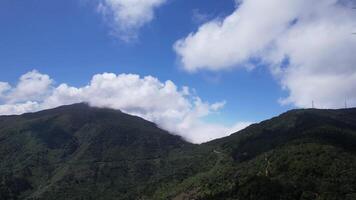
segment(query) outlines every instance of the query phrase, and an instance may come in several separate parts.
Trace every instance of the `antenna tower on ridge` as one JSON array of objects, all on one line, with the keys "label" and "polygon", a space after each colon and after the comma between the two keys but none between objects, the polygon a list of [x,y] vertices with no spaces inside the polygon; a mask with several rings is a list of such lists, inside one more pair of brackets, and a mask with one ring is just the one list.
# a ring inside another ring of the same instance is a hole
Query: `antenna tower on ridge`
[{"label": "antenna tower on ridge", "polygon": [[347,102],[347,98],[345,96],[345,109],[349,108],[348,107]]},{"label": "antenna tower on ridge", "polygon": [[[356,32],[352,32],[353,35],[356,35]],[[352,9],[356,10],[356,7],[352,7]]]}]

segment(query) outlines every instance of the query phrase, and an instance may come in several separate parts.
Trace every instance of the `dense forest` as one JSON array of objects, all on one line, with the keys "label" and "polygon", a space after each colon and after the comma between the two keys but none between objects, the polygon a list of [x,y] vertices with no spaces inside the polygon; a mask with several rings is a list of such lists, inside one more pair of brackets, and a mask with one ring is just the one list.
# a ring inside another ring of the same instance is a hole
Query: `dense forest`
[{"label": "dense forest", "polygon": [[230,136],[199,145],[192,144],[159,128],[155,124],[138,117],[128,115],[118,110],[90,107],[85,104],[77,104],[44,111],[16,116],[0,116],[0,199],[5,200],[27,199],[32,200],[70,199],[161,200],[220,200],[316,200],[351,200],[356,199],[356,109],[327,110],[309,109],[293,110],[271,119],[251,126]]}]

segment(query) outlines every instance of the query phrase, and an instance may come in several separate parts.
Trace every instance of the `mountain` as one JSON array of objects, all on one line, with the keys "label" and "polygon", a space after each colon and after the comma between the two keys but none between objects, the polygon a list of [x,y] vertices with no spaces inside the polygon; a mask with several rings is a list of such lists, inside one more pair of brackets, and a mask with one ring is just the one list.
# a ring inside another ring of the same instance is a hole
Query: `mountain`
[{"label": "mountain", "polygon": [[117,110],[91,107],[85,104],[75,104],[44,111],[16,116],[0,116],[0,199],[49,199],[116,199],[120,200],[139,199],[164,199],[182,200],[186,199],[205,200],[233,199],[237,200],[316,199],[356,199],[356,109],[326,110],[309,109],[293,110],[271,119],[251,126],[230,136],[199,145],[191,144],[161,129],[154,124],[141,118],[129,115]]},{"label": "mountain", "polygon": [[308,109],[304,110],[292,110],[277,117],[251,126],[228,137],[210,142],[203,145],[212,147],[215,154],[220,158],[214,167],[207,171],[192,177],[180,184],[183,188],[175,192],[192,199],[217,200],[222,199],[265,200],[324,199],[331,200],[350,199],[356,199],[356,109],[328,110]]},{"label": "mountain", "polygon": [[178,163],[175,167],[182,170],[188,166],[179,166],[179,160],[172,158],[172,162],[166,158],[173,152],[180,153],[184,147],[188,149],[193,145],[186,142],[179,137],[160,129],[154,124],[140,118],[128,115],[116,110],[92,108],[85,104],[69,105],[50,110],[18,116],[5,116],[0,118],[0,192],[0,199],[22,199],[26,198],[33,199],[66,199],[70,197],[74,199],[104,199],[108,198],[133,199],[143,193],[149,192],[148,184],[153,184],[162,177],[170,176],[172,172],[168,171],[170,164]]}]

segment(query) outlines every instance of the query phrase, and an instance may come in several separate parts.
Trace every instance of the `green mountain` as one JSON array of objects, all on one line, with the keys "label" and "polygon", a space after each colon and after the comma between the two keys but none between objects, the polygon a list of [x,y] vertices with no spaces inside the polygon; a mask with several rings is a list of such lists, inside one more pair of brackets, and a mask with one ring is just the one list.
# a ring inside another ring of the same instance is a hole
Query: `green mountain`
[{"label": "green mountain", "polygon": [[129,200],[133,199],[148,200],[182,200],[186,199],[205,200],[233,199],[238,200],[336,199],[356,199],[356,109],[328,110],[307,109],[290,111],[277,117],[249,127],[228,137],[200,145],[191,144],[159,128],[154,124],[138,117],[128,115],[117,110],[90,107],[85,104],[77,104],[44,111],[16,116],[0,116],[0,199],[37,199],[41,200],[62,199],[102,199]]}]

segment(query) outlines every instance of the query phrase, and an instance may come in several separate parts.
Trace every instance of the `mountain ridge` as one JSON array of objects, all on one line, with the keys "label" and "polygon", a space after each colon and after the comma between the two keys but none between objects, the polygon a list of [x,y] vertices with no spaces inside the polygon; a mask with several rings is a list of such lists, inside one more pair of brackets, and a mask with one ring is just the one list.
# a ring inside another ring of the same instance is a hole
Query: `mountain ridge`
[{"label": "mountain ridge", "polygon": [[[172,199],[177,200],[192,199],[315,199],[316,193],[324,199],[346,199],[356,197],[356,184],[351,179],[356,179],[356,108],[332,110],[304,109],[292,110],[270,119],[250,126],[229,136],[198,145],[187,142],[181,138],[161,129],[153,123],[138,117],[128,115],[118,110],[91,107],[87,104],[80,103],[28,114],[8,116],[0,116],[0,191],[0,199],[163,199]],[[334,159],[338,159],[338,163],[329,163],[334,169],[324,165]],[[335,188],[331,195],[327,192],[331,186]],[[341,186],[334,185],[333,179],[339,182]],[[274,194],[270,194],[269,190],[275,190]],[[339,169],[348,175],[340,174]]]}]

